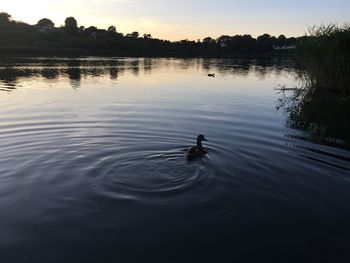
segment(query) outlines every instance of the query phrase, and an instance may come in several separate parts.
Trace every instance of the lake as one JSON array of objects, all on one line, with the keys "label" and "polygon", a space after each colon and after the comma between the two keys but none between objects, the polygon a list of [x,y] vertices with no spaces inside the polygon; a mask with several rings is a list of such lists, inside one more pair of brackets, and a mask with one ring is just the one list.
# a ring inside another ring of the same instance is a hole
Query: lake
[{"label": "lake", "polygon": [[[293,61],[276,59],[266,60],[114,58],[40,58],[2,59],[0,65],[0,246],[1,262],[291,262],[345,262],[350,255],[350,129],[349,125],[350,100],[345,98],[299,97],[296,89],[300,84]],[[203,144],[209,153],[204,157],[191,162],[186,159],[186,149],[195,143],[198,134],[204,134],[208,141]],[[208,73],[216,73],[216,78],[209,78]]]}]

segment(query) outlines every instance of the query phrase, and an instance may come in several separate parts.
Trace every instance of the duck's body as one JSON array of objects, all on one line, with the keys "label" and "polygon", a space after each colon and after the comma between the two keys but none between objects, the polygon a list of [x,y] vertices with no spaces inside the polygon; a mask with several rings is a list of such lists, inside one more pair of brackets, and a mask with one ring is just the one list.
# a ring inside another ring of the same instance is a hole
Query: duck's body
[{"label": "duck's body", "polygon": [[211,73],[207,75],[210,77],[215,77],[215,73]]},{"label": "duck's body", "polygon": [[203,156],[207,153],[204,149],[202,145],[202,141],[207,141],[203,135],[199,135],[197,139],[197,144],[196,146],[192,146],[187,150],[186,155],[187,159],[189,160],[193,160],[197,158],[199,158]]}]

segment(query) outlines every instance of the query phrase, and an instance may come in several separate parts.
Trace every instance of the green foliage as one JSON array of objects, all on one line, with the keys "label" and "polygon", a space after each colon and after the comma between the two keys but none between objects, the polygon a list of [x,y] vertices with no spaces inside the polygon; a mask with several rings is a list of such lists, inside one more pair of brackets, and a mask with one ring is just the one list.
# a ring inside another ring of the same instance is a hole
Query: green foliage
[{"label": "green foliage", "polygon": [[330,25],[310,28],[308,36],[306,36],[300,39],[298,45],[298,55],[305,67],[305,70],[310,79],[310,87],[321,90],[345,94],[350,94],[350,27],[348,26],[339,27],[333,24]]}]

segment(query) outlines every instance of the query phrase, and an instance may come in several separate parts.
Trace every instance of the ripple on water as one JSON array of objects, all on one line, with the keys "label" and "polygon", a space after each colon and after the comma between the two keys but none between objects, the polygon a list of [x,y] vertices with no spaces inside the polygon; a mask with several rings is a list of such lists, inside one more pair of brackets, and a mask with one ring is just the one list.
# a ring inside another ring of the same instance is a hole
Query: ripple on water
[{"label": "ripple on water", "polygon": [[[213,182],[213,166],[210,156],[190,162],[185,159],[185,151],[181,147],[163,151],[155,150],[137,150],[112,154],[106,154],[95,161],[87,175],[97,186],[98,194],[113,197],[123,196],[126,195],[132,198],[137,198],[144,201],[153,197],[159,200],[172,198],[177,196],[184,195],[188,192],[193,191],[199,191],[210,187]],[[144,199],[145,195],[148,199]]]}]

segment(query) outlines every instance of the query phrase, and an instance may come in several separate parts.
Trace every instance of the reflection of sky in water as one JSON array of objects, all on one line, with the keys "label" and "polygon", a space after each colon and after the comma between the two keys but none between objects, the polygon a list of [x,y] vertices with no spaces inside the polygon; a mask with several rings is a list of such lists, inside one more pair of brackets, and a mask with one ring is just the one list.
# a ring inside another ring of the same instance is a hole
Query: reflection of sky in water
[{"label": "reflection of sky in water", "polygon": [[[225,60],[177,59],[119,59],[111,60],[105,59],[97,60],[85,59],[73,60],[65,59],[53,60],[41,58],[43,59],[35,59],[20,63],[4,63],[0,68],[0,73],[1,89],[5,89],[8,87],[15,87],[18,80],[37,82],[39,86],[47,79],[51,83],[60,77],[60,81],[68,77],[73,88],[78,88],[82,80],[95,77],[104,78],[108,77],[114,81],[121,77],[127,80],[133,77],[140,77],[144,81],[156,83],[172,82],[176,78],[176,73],[180,74],[186,72],[201,74],[205,74],[214,71],[220,79],[233,77],[243,79],[246,81],[255,77],[262,80],[270,74],[279,75],[286,65],[282,62],[274,61],[265,62],[241,60]],[[200,79],[195,75],[186,74],[181,76],[183,77]],[[202,81],[207,84],[206,78]],[[147,78],[147,76],[152,76],[152,78]]]},{"label": "reflection of sky in water", "polygon": [[[171,255],[177,246],[175,262],[183,262],[180,250],[184,248],[199,252],[191,262],[196,262],[200,254],[204,263],[212,252],[226,259],[232,257],[232,247],[236,247],[239,259],[245,258],[253,245],[270,255],[278,253],[280,258],[284,258],[285,247],[303,246],[308,250],[300,252],[300,258],[315,253],[320,254],[319,246],[331,247],[334,242],[341,247],[347,247],[349,223],[349,190],[350,168],[349,152],[345,146],[323,137],[345,138],[336,127],[346,127],[344,114],[331,115],[331,104],[315,98],[309,99],[300,112],[291,107],[276,108],[283,93],[274,89],[281,85],[294,86],[293,70],[288,61],[267,61],[176,59],[58,60],[45,59],[3,64],[0,69],[0,206],[0,255],[9,262],[22,261],[28,254],[33,262],[45,262],[48,253],[60,263],[75,258],[77,262],[108,261],[116,256],[121,261],[143,262],[152,250],[163,259]],[[201,132],[210,140],[204,144],[209,153],[201,160],[186,162],[185,150]],[[323,252],[339,255],[339,247]],[[256,263],[262,258],[254,253],[249,253]],[[315,245],[315,251],[309,249],[310,239]],[[207,73],[216,73],[217,78],[208,78]],[[198,238],[198,233],[205,233],[207,238]],[[221,249],[228,246],[226,255]]]}]

